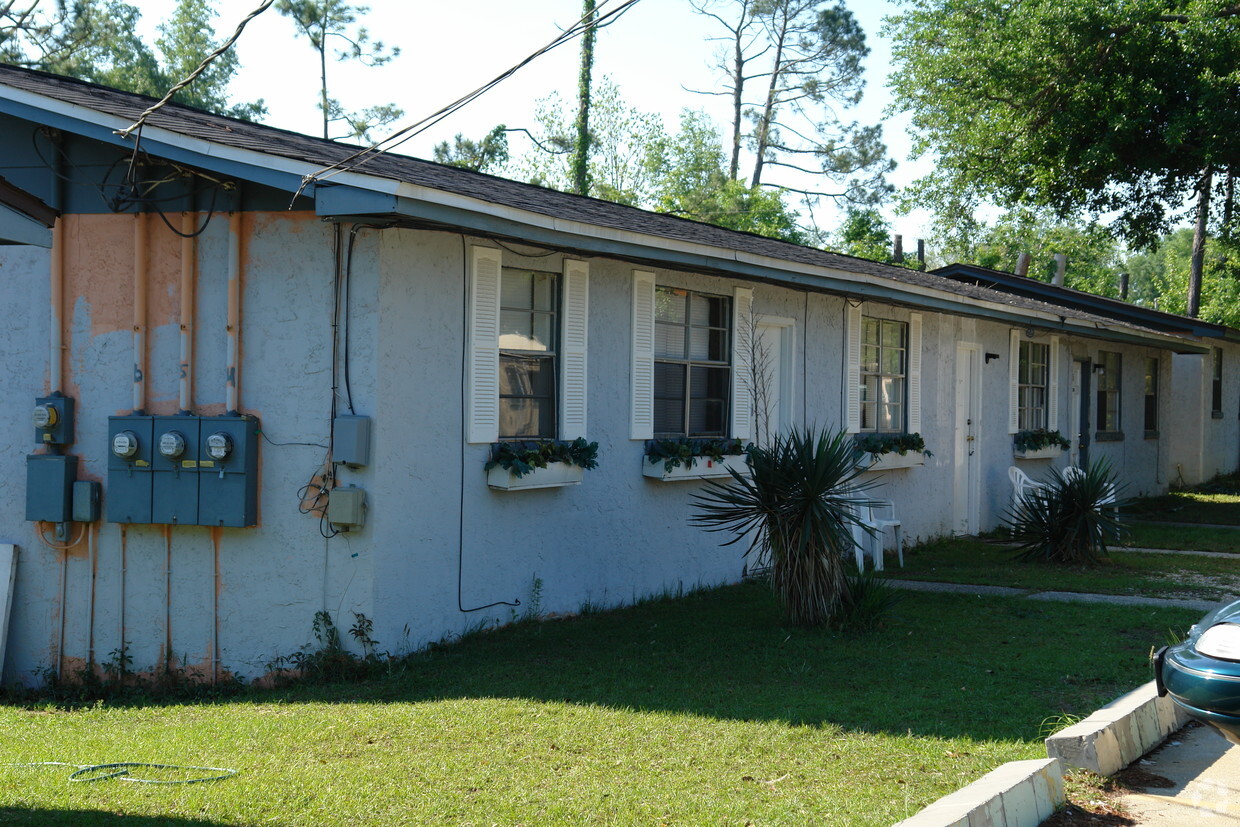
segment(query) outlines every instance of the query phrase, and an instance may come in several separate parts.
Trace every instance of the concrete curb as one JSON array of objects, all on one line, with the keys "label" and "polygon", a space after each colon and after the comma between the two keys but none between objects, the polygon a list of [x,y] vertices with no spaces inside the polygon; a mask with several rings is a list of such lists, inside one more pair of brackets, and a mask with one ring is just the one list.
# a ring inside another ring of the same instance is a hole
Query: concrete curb
[{"label": "concrete curb", "polygon": [[1048,755],[1062,760],[1065,765],[1084,769],[1108,777],[1127,766],[1158,745],[1169,735],[1183,726],[1189,719],[1168,697],[1158,698],[1155,683],[1151,681],[1100,709],[1084,720],[1048,738],[1046,744]]},{"label": "concrete curb", "polygon": [[1166,697],[1158,698],[1155,685],[1152,681],[1106,705],[1082,721],[1046,739],[1047,759],[1009,762],[958,791],[940,799],[913,816],[898,823],[897,827],[1033,827],[1051,816],[1066,800],[1063,785],[1063,767],[1082,768],[1104,776],[1113,775],[1155,747],[1190,720]]},{"label": "concrete curb", "polygon": [[1055,758],[1008,762],[960,790],[936,801],[913,816],[898,823],[897,827],[1034,827],[1051,816],[1065,801],[1062,764]]}]

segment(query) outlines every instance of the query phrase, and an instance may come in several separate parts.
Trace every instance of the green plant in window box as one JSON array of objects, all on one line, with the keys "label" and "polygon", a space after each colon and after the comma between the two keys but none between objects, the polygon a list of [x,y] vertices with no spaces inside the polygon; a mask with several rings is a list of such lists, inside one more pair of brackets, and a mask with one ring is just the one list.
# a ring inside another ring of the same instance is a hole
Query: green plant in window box
[{"label": "green plant in window box", "polygon": [[753,447],[752,443],[743,443],[740,439],[717,438],[678,438],[648,440],[646,444],[645,454],[651,464],[662,463],[666,472],[670,472],[675,468],[682,465],[687,469],[693,467],[697,459],[702,458],[721,463],[725,456],[738,456],[748,454]]},{"label": "green plant in window box", "polygon": [[1052,447],[1058,447],[1064,450],[1070,449],[1070,443],[1058,430],[1038,429],[1030,429],[1017,432],[1014,436],[1014,446],[1017,451],[1030,452]]},{"label": "green plant in window box", "polygon": [[588,442],[580,437],[571,441],[546,440],[502,442],[491,444],[491,457],[484,468],[489,471],[498,465],[519,478],[531,473],[538,468],[545,468],[552,463],[564,463],[577,466],[587,470],[597,467],[598,442]]},{"label": "green plant in window box", "polygon": [[927,457],[933,456],[932,452],[926,449],[923,437],[918,433],[906,434],[869,434],[857,437],[856,443],[861,451],[877,455],[892,453],[897,453],[902,456],[911,451],[921,453]]}]

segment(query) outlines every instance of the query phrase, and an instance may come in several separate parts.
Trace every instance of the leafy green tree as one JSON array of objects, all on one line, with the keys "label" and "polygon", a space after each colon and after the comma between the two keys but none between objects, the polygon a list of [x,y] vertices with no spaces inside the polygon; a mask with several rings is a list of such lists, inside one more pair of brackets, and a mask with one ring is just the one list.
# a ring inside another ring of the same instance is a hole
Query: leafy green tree
[{"label": "leafy green tree", "polygon": [[847,209],[844,222],[837,233],[832,249],[845,254],[876,261],[890,261],[893,251],[890,225],[876,208],[860,208],[851,206]]},{"label": "leafy green tree", "polygon": [[862,61],[868,53],[864,33],[842,1],[828,6],[820,0],[698,0],[694,9],[719,23],[728,34],[722,38],[727,44],[717,66],[726,74],[722,90],[705,93],[729,95],[733,103],[732,144],[729,172],[737,177],[742,143],[753,153],[754,163],[750,178],[751,187],[768,184],[768,167],[824,176],[831,190],[800,191],[812,196],[827,195],[861,203],[874,203],[892,192],[884,177],[895,166],[887,157],[880,126],[865,127],[841,120],[835,110],[855,105],[861,98],[864,82]]},{"label": "leafy green tree", "polygon": [[1029,276],[1050,283],[1058,267],[1054,257],[1058,253],[1066,255],[1065,286],[1118,299],[1122,251],[1107,229],[1096,223],[1058,221],[1043,211],[1020,208],[1004,214],[991,226],[977,224],[970,239],[951,238],[942,246],[942,256],[948,260],[975,264],[993,269],[1014,273],[1021,253],[1030,254]]},{"label": "leafy green tree", "polygon": [[451,145],[446,140],[433,148],[433,160],[440,163],[481,172],[491,172],[501,169],[508,163],[509,157],[508,135],[505,126],[501,124],[477,141],[466,138],[459,132],[454,138]]},{"label": "leafy green tree", "polygon": [[[35,0],[19,9],[14,0],[0,0],[0,60],[157,97],[188,75],[218,46],[212,24],[217,13],[203,0],[180,0],[171,18],[160,25],[160,36],[155,43],[159,55],[136,35],[140,11],[121,0],[81,0],[58,4],[53,12]],[[180,91],[173,100],[213,112],[249,119],[259,119],[266,111],[262,101],[230,105],[227,88],[239,67],[235,54],[227,52],[215,60],[194,83]]]},{"label": "leafy green tree", "polygon": [[[1128,0],[1124,2],[1041,0],[908,0],[901,13],[887,20],[897,69],[891,80],[898,108],[911,113],[917,135],[914,154],[936,153],[936,169],[907,193],[910,200],[956,216],[987,200],[1008,208],[1026,204],[1048,207],[1061,217],[1115,212],[1115,232],[1134,246],[1149,247],[1190,211],[1179,206],[1193,197],[1196,228],[1189,283],[1200,280],[1212,197],[1230,186],[1232,169],[1240,155],[1240,108],[1233,104],[1240,92],[1240,28],[1235,24],[1240,10],[1232,0]],[[1184,305],[1190,314],[1197,313],[1198,296],[1190,288]]]},{"label": "leafy green tree", "polygon": [[[1131,297],[1136,301],[1168,312],[1184,314],[1187,309],[1187,286],[1191,276],[1194,232],[1191,228],[1180,228],[1165,236],[1154,250],[1130,257],[1125,264],[1131,275]],[[1199,317],[1206,321],[1240,328],[1240,251],[1236,241],[1217,237],[1208,240],[1205,251]]]},{"label": "leafy green tree", "polygon": [[387,48],[382,41],[372,40],[366,27],[354,27],[359,17],[369,11],[369,7],[350,3],[345,0],[277,0],[276,9],[292,20],[299,35],[307,39],[317,54],[320,66],[320,84],[319,107],[323,117],[323,138],[329,138],[332,123],[343,124],[348,130],[337,138],[369,140],[372,132],[398,120],[405,112],[391,103],[358,110],[347,110],[338,99],[329,94],[328,69],[329,38],[335,38],[345,44],[334,52],[337,61],[354,60],[371,67],[384,65],[399,55],[399,47]]}]

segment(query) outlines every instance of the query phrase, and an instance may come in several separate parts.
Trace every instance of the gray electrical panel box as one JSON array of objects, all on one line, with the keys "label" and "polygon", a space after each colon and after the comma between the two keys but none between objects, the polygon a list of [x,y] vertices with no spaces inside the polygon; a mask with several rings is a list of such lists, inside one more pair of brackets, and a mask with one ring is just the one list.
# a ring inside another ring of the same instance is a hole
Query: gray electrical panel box
[{"label": "gray electrical panel box", "polygon": [[329,494],[327,514],[329,522],[336,530],[346,531],[362,527],[365,521],[366,498],[364,489],[353,486],[333,488]]},{"label": "gray electrical panel box", "polygon": [[69,522],[72,515],[72,488],[77,476],[78,457],[58,454],[31,454],[27,459],[26,520],[31,521],[47,521],[57,523]]},{"label": "gray electrical panel box", "polygon": [[152,482],[153,486],[151,522],[160,524],[195,525],[198,521],[199,495],[199,453],[200,417],[187,416],[156,416],[153,420]]},{"label": "gray electrical panel box", "polygon": [[198,525],[238,527],[254,526],[257,522],[257,497],[258,419],[251,417],[224,416],[201,418],[198,445],[199,504]]},{"label": "gray electrical panel box", "polygon": [[154,418],[148,415],[110,416],[108,431],[109,438],[108,491],[106,513],[108,522],[146,524],[152,523],[153,474],[152,470]]},{"label": "gray electrical panel box", "polygon": [[74,441],[74,399],[66,396],[36,398],[33,419],[35,430],[35,441],[40,444],[55,446],[67,445]]},{"label": "gray electrical panel box", "polygon": [[95,481],[78,480],[73,483],[72,492],[72,519],[76,522],[90,523],[99,520],[100,514],[100,506],[101,486],[99,482]]},{"label": "gray electrical panel box", "polygon": [[334,462],[352,466],[365,466],[370,464],[370,451],[371,417],[356,415],[338,415],[333,423],[332,457]]}]

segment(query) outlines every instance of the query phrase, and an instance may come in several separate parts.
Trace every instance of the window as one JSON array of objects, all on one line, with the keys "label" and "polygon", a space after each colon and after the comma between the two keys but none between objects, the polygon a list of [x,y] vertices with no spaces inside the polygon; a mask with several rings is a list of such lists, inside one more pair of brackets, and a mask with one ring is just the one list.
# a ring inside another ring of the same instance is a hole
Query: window
[{"label": "window", "polygon": [[1221,348],[1213,348],[1212,375],[1212,405],[1211,410],[1213,418],[1221,418],[1223,405],[1222,401],[1223,397],[1222,389],[1223,379],[1223,352]]},{"label": "window", "polygon": [[1121,353],[1103,351],[1099,353],[1099,363],[1101,370],[1097,376],[1097,392],[1096,396],[1098,428],[1099,432],[1116,433],[1121,432],[1120,417],[1120,387]]},{"label": "window", "polygon": [[1158,429],[1158,382],[1159,360],[1148,356],[1145,360],[1144,385],[1144,429],[1147,436],[1156,436]]},{"label": "window", "polygon": [[1018,349],[1018,430],[1046,429],[1048,425],[1047,411],[1050,347],[1046,344],[1021,340]]},{"label": "window", "polygon": [[653,403],[653,430],[656,437],[686,436],[691,437],[727,436],[732,382],[731,300],[727,297],[668,287],[657,287],[655,291]]},{"label": "window", "polygon": [[488,246],[470,247],[470,266],[467,286],[466,441],[470,443],[492,443],[499,439],[573,439],[587,436],[588,263],[567,258],[555,272],[503,266],[502,251]]},{"label": "window", "polygon": [[558,279],[557,273],[505,268],[501,272],[499,349],[499,438],[554,439],[556,435]]},{"label": "window", "polygon": [[860,371],[860,430],[871,432],[905,432],[908,327],[907,323],[862,316],[862,331]]}]

